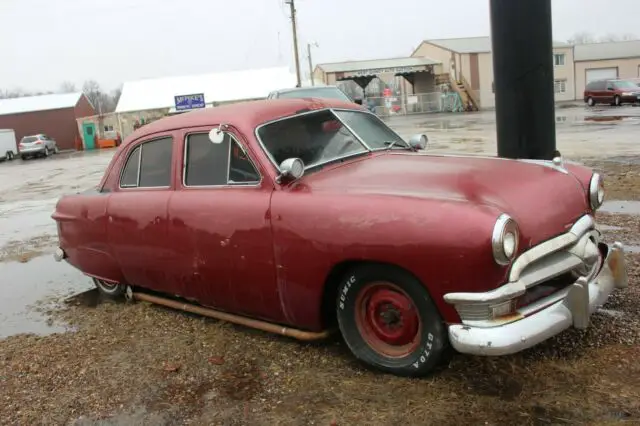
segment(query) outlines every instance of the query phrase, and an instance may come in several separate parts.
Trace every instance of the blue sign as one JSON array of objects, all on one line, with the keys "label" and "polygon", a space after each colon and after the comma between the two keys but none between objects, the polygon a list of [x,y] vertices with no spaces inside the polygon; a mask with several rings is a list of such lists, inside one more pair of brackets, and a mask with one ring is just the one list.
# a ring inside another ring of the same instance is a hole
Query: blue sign
[{"label": "blue sign", "polygon": [[175,106],[177,111],[182,111],[201,108],[205,108],[205,103],[204,94],[194,94],[190,95],[185,95],[175,96]]}]

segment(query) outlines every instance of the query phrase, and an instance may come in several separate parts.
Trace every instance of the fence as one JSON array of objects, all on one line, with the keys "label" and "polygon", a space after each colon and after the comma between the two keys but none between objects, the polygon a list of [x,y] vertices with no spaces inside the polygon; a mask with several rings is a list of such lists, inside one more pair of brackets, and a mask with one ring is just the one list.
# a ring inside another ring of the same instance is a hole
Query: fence
[{"label": "fence", "polygon": [[[438,91],[438,92],[392,96],[387,98],[378,96],[377,97],[367,96],[363,102],[363,105],[379,116],[418,114],[444,112],[460,112],[464,111],[461,98],[457,93],[452,91],[446,92]],[[494,94],[490,91],[476,91],[475,95],[481,104],[480,108],[494,108],[495,100]]]}]

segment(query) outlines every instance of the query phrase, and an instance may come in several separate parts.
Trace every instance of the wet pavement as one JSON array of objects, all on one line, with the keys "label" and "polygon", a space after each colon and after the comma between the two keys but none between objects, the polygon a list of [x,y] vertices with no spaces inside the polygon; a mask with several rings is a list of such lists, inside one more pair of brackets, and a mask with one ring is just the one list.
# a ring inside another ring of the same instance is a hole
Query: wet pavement
[{"label": "wet pavement", "polygon": [[54,307],[60,297],[86,291],[92,288],[90,281],[82,274],[74,268],[65,263],[58,263],[50,256],[41,256],[31,260],[27,263],[11,262],[0,262],[0,276],[2,280],[1,288],[3,295],[0,299],[0,338],[21,333],[46,334],[68,330],[63,324],[55,324],[51,322],[46,314],[47,310]]},{"label": "wet pavement", "polygon": [[[556,109],[556,134],[557,148],[566,158],[593,158],[637,156],[640,151],[638,145],[638,134],[640,130],[640,108],[631,106],[617,107],[602,106],[597,108],[577,107]],[[457,152],[494,155],[497,153],[496,140],[495,111],[483,111],[472,113],[395,116],[384,120],[402,136],[406,138],[418,133],[425,133],[429,136],[428,150],[435,153]]]},{"label": "wet pavement", "polygon": [[[64,325],[48,323],[46,312],[47,306],[55,300],[65,296],[86,291],[93,288],[91,281],[66,263],[56,263],[51,256],[57,241],[56,228],[51,216],[59,196],[91,188],[99,182],[115,150],[95,151],[56,155],[50,158],[0,163],[0,289],[3,293],[0,303],[0,338],[19,333],[32,333],[43,334],[67,330]],[[556,110],[557,148],[568,158],[612,159],[622,162],[639,162],[638,133],[640,129],[640,108],[629,107],[588,109],[580,107]],[[389,118],[388,123],[404,137],[425,131],[429,137],[429,151],[436,153],[453,152],[487,154],[494,155],[496,151],[495,120],[493,111],[476,113],[421,115]],[[610,213],[640,214],[640,201],[614,201],[606,202],[602,210]],[[92,304],[94,292],[85,294],[82,303]],[[626,246],[629,251],[640,252],[640,243]]]}]

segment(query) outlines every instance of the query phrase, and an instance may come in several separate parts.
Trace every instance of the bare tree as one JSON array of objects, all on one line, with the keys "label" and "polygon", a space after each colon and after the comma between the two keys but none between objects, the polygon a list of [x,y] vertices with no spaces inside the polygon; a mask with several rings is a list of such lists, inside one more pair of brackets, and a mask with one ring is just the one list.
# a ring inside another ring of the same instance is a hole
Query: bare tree
[{"label": "bare tree", "polygon": [[122,86],[119,86],[111,92],[111,96],[114,106],[114,111],[118,103],[122,93]]},{"label": "bare tree", "polygon": [[72,93],[76,92],[76,88],[75,84],[69,81],[65,81],[61,83],[59,90],[60,93]]},{"label": "bare tree", "polygon": [[613,42],[620,41],[621,39],[621,37],[616,34],[610,33],[607,34],[601,37],[599,37],[598,41],[601,42]]},{"label": "bare tree", "polygon": [[82,91],[97,112],[101,114],[101,89],[99,83],[94,80],[88,80],[84,82]]},{"label": "bare tree", "polygon": [[574,34],[572,38],[568,40],[568,43],[573,44],[581,44],[592,43],[597,42],[595,38],[591,33],[587,32],[579,32],[575,34]]}]

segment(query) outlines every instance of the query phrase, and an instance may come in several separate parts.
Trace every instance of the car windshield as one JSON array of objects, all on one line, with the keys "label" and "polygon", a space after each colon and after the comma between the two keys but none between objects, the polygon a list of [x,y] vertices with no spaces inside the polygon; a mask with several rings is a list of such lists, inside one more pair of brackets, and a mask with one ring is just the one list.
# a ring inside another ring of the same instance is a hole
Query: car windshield
[{"label": "car windshield", "polygon": [[346,157],[368,152],[368,150],[348,128],[334,114],[331,110],[322,110],[315,112],[302,114],[267,124],[259,128],[258,135],[265,149],[278,166],[287,158],[299,158],[305,163],[305,169]]},{"label": "car windshield", "polygon": [[38,140],[38,137],[34,136],[27,136],[22,138],[21,143],[29,143],[34,142]]},{"label": "car windshield", "polygon": [[372,114],[354,111],[339,110],[335,112],[338,117],[364,141],[367,146],[374,150],[378,149],[393,148],[408,149],[409,145],[376,116]]},{"label": "car windshield", "polygon": [[615,86],[618,88],[623,89],[627,88],[632,89],[637,89],[638,86],[632,82],[630,81],[626,81],[622,80],[624,81],[618,81],[614,82]]},{"label": "car windshield", "polygon": [[288,91],[282,92],[279,94],[279,98],[304,98],[309,97],[322,98],[335,99],[352,102],[340,89],[333,87],[317,87],[315,88],[311,88],[299,89]]}]

